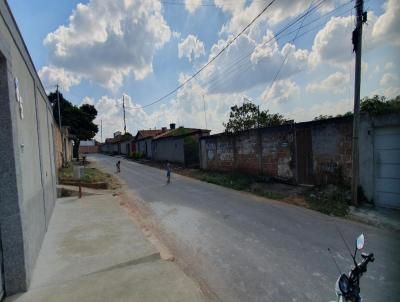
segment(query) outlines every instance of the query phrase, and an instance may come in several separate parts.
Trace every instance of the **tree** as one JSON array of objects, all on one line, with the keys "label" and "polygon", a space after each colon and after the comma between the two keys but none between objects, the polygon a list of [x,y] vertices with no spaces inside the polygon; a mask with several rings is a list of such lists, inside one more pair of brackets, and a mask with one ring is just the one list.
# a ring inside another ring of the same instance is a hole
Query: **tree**
[{"label": "tree", "polygon": [[388,99],[384,96],[375,95],[372,97],[366,97],[362,99],[361,103],[360,108],[362,112],[367,112],[371,115],[379,115],[383,114],[396,112],[400,112],[400,95],[392,99]]},{"label": "tree", "polygon": [[[85,104],[79,107],[74,105],[63,97],[62,93],[59,93],[60,107],[60,112],[61,116],[62,126],[68,126],[71,134],[73,135],[74,145],[74,156],[78,156],[79,145],[81,140],[87,140],[91,139],[95,136],[98,131],[98,126],[92,122],[97,117],[97,111],[93,105]],[[58,115],[58,111],[57,92],[51,92],[48,96],[53,108],[53,114],[56,121],[59,125]]]},{"label": "tree", "polygon": [[230,116],[228,122],[223,124],[226,132],[235,133],[240,131],[262,127],[266,127],[284,124],[288,122],[281,114],[270,114],[268,110],[260,111],[259,107],[254,104],[250,102],[245,102],[239,107],[236,105],[231,108]]},{"label": "tree", "polygon": [[[360,111],[368,114],[372,116],[376,116],[378,115],[391,113],[400,112],[400,95],[392,99],[388,99],[384,96],[375,95],[372,97],[365,97],[361,100],[360,107]],[[320,115],[316,117],[315,116],[314,120],[322,120],[334,117],[335,116],[329,115]],[[349,111],[347,113],[341,114],[336,115],[335,117],[339,117],[353,116],[353,112]]]}]

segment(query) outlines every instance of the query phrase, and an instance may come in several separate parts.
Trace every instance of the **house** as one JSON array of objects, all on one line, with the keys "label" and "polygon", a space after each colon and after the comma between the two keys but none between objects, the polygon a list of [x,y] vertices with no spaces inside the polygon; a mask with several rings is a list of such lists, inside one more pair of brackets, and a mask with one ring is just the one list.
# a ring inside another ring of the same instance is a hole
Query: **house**
[{"label": "house", "polygon": [[152,141],[152,151],[153,159],[160,161],[166,161],[188,165],[199,165],[199,139],[204,136],[208,136],[210,134],[210,130],[180,127],[175,129],[175,125],[171,124],[170,130],[164,132],[154,137]]},{"label": "house", "polygon": [[[135,151],[132,152],[139,155],[139,156],[149,158],[149,159],[153,157],[152,150],[152,141],[154,137],[167,131],[167,128],[163,128],[161,129],[139,130],[136,136],[135,137]],[[171,127],[174,127],[174,124],[171,124]]]},{"label": "house", "polygon": [[104,143],[99,146],[100,152],[111,154],[126,154],[126,145],[123,144],[126,142],[132,140],[132,135],[129,133],[122,134],[119,130],[113,134],[113,138],[106,138]]},{"label": "house", "polygon": [[58,169],[66,164],[72,160],[73,154],[73,135],[70,134],[68,126],[63,126],[61,131],[57,123],[53,124],[53,131],[55,150],[56,164],[56,168]]},{"label": "house", "polygon": [[39,77],[7,1],[0,1],[0,119],[1,123],[0,140],[0,266],[0,300],[5,296],[9,296],[27,290],[29,286],[40,249],[51,218],[56,198],[56,169],[55,134],[57,127],[53,115],[53,109],[47,97],[46,92]]}]

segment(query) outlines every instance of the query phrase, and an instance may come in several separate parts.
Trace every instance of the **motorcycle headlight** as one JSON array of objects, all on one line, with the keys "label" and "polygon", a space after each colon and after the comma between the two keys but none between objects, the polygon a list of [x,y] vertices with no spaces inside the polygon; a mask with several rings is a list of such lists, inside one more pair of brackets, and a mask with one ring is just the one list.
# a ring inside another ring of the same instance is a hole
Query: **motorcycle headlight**
[{"label": "motorcycle headlight", "polygon": [[350,291],[350,284],[349,279],[346,274],[342,274],[337,281],[336,286],[336,290],[337,294],[342,294],[340,295],[346,296]]}]

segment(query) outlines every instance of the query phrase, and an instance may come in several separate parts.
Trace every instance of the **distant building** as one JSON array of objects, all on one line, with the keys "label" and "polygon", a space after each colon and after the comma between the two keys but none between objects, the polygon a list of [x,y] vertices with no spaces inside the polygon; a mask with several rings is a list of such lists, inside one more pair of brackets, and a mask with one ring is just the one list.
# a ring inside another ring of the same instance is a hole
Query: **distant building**
[{"label": "distant building", "polygon": [[160,134],[154,137],[152,141],[152,151],[153,159],[160,161],[166,161],[174,163],[178,163],[190,166],[199,166],[199,139],[204,136],[208,136],[211,130],[179,127],[175,129],[175,127],[170,127],[171,129]]},{"label": "distant building", "polygon": [[139,130],[136,136],[135,137],[135,145],[136,145],[135,149],[135,153],[142,157],[146,157],[146,158],[150,159],[153,157],[152,148],[152,142],[154,137],[167,131],[167,128],[161,128],[163,129],[145,130]]},{"label": "distant building", "polygon": [[80,141],[79,148],[79,154],[82,154],[95,153],[99,152],[99,143],[95,140],[94,139],[90,140]]},{"label": "distant building", "polygon": [[106,138],[104,143],[99,145],[99,148],[100,152],[111,154],[126,154],[126,146],[123,146],[124,142],[132,140],[133,136],[129,133],[122,135],[120,131],[114,133],[114,137],[112,138]]}]

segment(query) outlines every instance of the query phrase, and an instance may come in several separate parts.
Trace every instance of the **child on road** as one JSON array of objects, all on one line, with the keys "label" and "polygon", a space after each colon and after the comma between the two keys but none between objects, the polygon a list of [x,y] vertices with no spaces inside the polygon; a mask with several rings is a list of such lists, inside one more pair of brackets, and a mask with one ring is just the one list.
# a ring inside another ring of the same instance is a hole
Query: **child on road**
[{"label": "child on road", "polygon": [[120,173],[120,162],[119,160],[116,164],[117,172],[118,173]]}]

